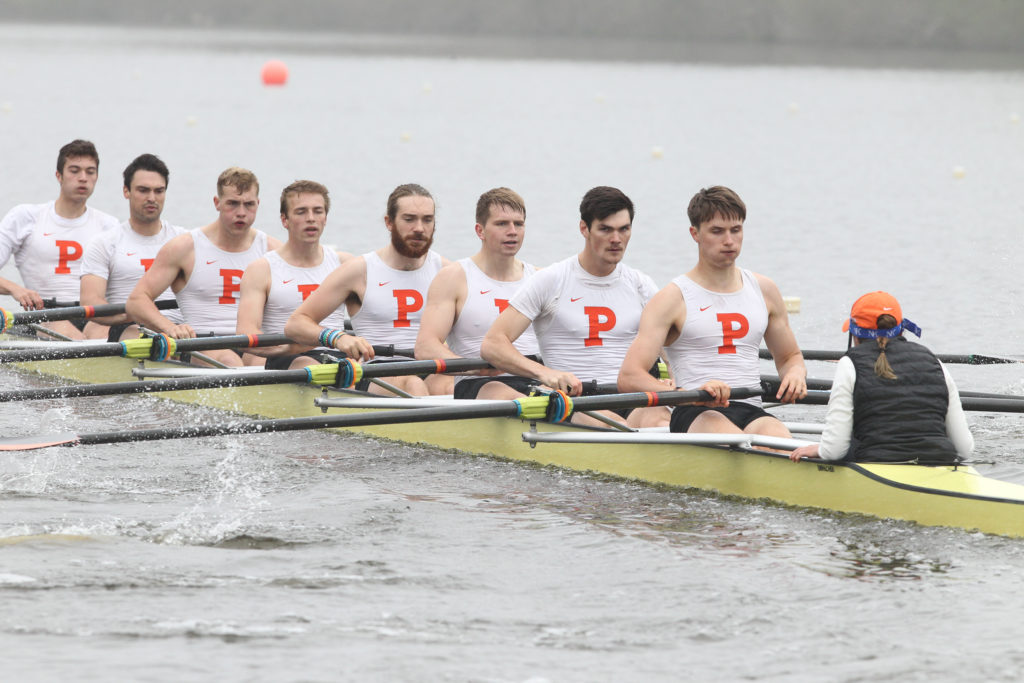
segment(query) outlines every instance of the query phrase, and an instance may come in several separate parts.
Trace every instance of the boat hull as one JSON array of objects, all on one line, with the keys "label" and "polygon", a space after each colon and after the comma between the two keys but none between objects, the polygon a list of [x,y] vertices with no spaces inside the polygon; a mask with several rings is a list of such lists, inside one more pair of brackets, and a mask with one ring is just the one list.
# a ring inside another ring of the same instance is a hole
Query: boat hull
[{"label": "boat hull", "polygon": [[[534,425],[512,418],[480,419],[355,427],[343,429],[385,439],[638,480],[671,486],[701,489],[744,498],[911,521],[926,525],[947,526],[1019,537],[1024,535],[1024,486],[985,477],[971,467],[932,467],[891,464],[854,464],[807,461],[793,463],[784,455],[751,448],[678,443],[680,435],[657,436],[669,443],[636,443],[639,436],[542,423]],[[317,387],[290,384],[164,392],[158,396],[175,401],[255,416],[274,418],[318,415],[322,412],[312,401],[323,393]],[[129,380],[134,362],[120,357],[20,363],[18,369],[79,383],[113,382]],[[526,443],[523,432],[537,432],[540,443]],[[366,409],[332,408],[331,412],[361,412]],[[344,394],[328,389],[327,395],[338,398]],[[557,444],[543,439],[565,439]]]}]

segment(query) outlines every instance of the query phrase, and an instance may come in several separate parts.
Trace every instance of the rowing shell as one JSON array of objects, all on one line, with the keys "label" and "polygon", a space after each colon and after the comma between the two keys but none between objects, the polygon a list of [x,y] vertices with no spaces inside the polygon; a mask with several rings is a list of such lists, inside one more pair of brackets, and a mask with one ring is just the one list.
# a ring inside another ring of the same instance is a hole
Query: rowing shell
[{"label": "rowing shell", "polygon": [[[397,441],[650,482],[712,491],[754,499],[767,499],[786,504],[913,521],[925,525],[948,526],[1024,538],[1024,486],[984,476],[972,467],[928,467],[915,465],[826,463],[815,461],[790,462],[786,456],[764,449],[789,445],[749,436],[689,435],[662,433],[625,433],[544,423],[532,424],[509,418],[486,418],[460,421],[456,426],[445,422],[356,427],[345,430]],[[208,389],[161,393],[161,398],[249,415],[273,418],[310,416],[321,414],[313,399],[324,396],[335,404],[349,394],[297,384]],[[122,358],[96,358],[15,364],[18,369],[80,383],[95,383],[128,380],[135,362]],[[366,411],[366,398],[354,407],[331,408],[343,412]],[[172,370],[173,364],[147,362],[147,367]]]}]

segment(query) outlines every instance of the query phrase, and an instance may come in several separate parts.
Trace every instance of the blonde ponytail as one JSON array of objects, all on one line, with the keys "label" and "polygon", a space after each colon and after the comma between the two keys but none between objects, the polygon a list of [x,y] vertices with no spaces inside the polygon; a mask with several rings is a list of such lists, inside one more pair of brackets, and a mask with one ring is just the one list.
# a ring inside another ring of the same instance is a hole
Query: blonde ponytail
[{"label": "blonde ponytail", "polygon": [[[876,375],[885,379],[894,380],[898,378],[894,372],[890,364],[886,355],[886,347],[891,338],[878,337],[876,341],[880,349],[879,355],[874,365],[874,370]],[[892,315],[884,314],[878,317],[876,325],[878,329],[890,329],[898,325],[896,320]]]}]

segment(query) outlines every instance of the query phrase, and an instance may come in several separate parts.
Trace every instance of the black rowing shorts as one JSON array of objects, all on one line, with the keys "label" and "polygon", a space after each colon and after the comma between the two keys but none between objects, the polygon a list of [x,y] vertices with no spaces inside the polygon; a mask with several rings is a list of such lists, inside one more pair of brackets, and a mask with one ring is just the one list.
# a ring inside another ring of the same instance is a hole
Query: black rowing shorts
[{"label": "black rowing shorts", "polygon": [[762,408],[743,401],[730,401],[728,408],[715,408],[697,405],[680,405],[675,407],[672,413],[670,423],[670,432],[687,433],[694,420],[702,413],[709,410],[713,410],[722,414],[740,429],[744,429],[752,422],[762,417],[774,417]]}]

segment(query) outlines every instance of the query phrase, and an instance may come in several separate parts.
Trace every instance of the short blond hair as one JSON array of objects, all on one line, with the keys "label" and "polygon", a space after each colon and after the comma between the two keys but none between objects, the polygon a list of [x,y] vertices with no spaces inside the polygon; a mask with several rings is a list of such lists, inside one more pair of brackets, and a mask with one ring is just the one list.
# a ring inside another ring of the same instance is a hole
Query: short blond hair
[{"label": "short blond hair", "polygon": [[504,208],[521,213],[525,219],[526,212],[524,199],[517,193],[506,187],[500,187],[489,190],[481,195],[478,200],[476,210],[476,222],[481,225],[485,225],[490,216],[492,207]]},{"label": "short blond hair", "polygon": [[249,190],[250,188],[255,187],[257,195],[259,194],[259,183],[257,177],[252,171],[237,166],[235,167],[230,167],[222,172],[218,178],[217,183],[217,196],[223,196],[224,188],[228,186],[234,187],[238,192],[243,193]]},{"label": "short blond hair", "polygon": [[309,180],[296,180],[285,188],[281,193],[280,202],[280,212],[282,216],[286,216],[288,212],[288,198],[294,196],[304,193],[321,195],[324,199],[325,213],[329,213],[330,207],[330,198],[328,190],[325,186],[317,182]]}]

